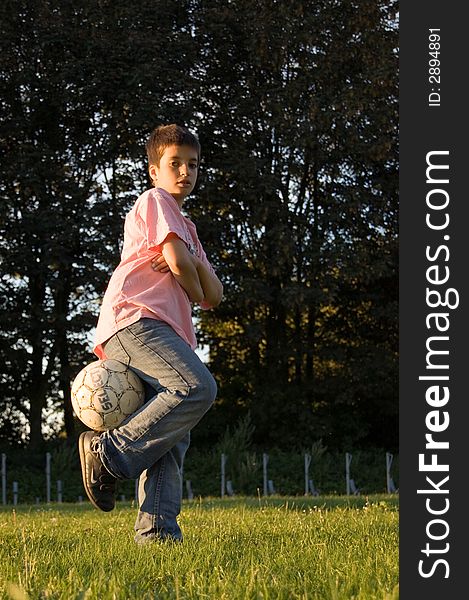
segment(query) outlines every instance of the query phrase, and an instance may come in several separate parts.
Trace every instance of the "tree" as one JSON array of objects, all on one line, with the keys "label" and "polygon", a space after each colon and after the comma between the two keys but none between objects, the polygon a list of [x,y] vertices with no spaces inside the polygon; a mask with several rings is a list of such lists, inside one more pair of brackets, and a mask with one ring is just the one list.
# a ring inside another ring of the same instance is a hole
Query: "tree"
[{"label": "tree", "polygon": [[[67,435],[73,438],[74,428],[70,400],[70,382],[74,372],[91,359],[85,336],[96,322],[99,298],[119,257],[123,213],[146,177],[141,163],[131,163],[151,118],[162,118],[172,93],[177,94],[181,86],[180,73],[173,68],[174,57],[160,53],[169,38],[181,46],[188,34],[184,32],[184,5],[175,8],[162,1],[159,28],[154,26],[155,7],[131,7],[123,2],[94,2],[63,4],[37,1],[2,4],[2,124],[0,132],[0,149],[2,161],[2,241],[0,250],[3,270],[2,286],[7,300],[2,317],[2,358],[8,369],[2,385],[9,391],[4,400],[18,423],[29,422],[29,444],[36,448],[42,441],[43,412],[48,401],[63,407]],[[152,48],[148,61],[142,60]]]},{"label": "tree", "polygon": [[[253,4],[237,0],[220,9],[217,2],[203,2],[197,12],[195,28],[204,67],[197,94],[195,114],[203,115],[198,124],[208,166],[200,191],[200,210],[194,205],[227,288],[226,299],[215,315],[201,314],[202,328],[210,345],[211,365],[220,381],[220,399],[206,427],[224,426],[238,412],[252,411],[259,443],[292,444],[299,438],[323,436],[340,444],[352,435],[359,439],[364,425],[363,396],[357,392],[364,382],[353,372],[352,348],[367,344],[381,317],[373,304],[384,299],[373,291],[384,280],[394,293],[384,298],[390,310],[387,319],[393,341],[396,337],[397,241],[397,75],[393,3],[303,2],[291,7],[282,2]],[[324,319],[324,312],[349,309],[347,318],[364,315],[361,304],[374,307],[365,314],[370,333],[358,335],[350,329],[344,342],[337,320]],[[388,364],[385,403],[393,406],[396,421],[397,363],[395,343],[382,346]],[[342,435],[335,435],[335,422],[354,414],[353,426]],[[367,376],[374,377],[373,354],[369,353]],[[354,304],[352,290],[360,290],[360,305]],[[338,383],[347,403],[337,399]],[[377,442],[380,432],[368,439]]]},{"label": "tree", "polygon": [[158,123],[175,122],[193,127],[202,142],[203,162],[197,191],[188,206],[210,257],[225,283],[226,299],[217,311],[199,312],[200,341],[210,344],[210,364],[220,386],[217,403],[194,436],[212,441],[231,422],[250,411],[259,444],[288,445],[321,437],[338,446],[351,440],[378,444],[397,418],[397,32],[394,0],[290,2],[190,0],[174,4],[164,0],[132,6],[122,0],[63,4],[36,0],[2,4],[2,124],[0,128],[2,293],[0,352],[6,369],[0,384],[5,436],[14,440],[29,419],[31,445],[38,446],[42,436],[41,423],[45,406],[64,407],[66,436],[73,439],[74,425],[68,398],[71,378],[91,357],[86,339],[96,320],[101,295],[119,257],[123,215],[148,182],[142,154],[147,133]]}]

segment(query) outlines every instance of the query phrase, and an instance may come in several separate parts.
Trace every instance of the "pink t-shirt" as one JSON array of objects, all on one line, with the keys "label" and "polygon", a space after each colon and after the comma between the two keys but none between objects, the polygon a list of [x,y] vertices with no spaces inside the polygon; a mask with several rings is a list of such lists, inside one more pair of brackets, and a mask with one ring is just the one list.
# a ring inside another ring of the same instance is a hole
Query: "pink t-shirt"
[{"label": "pink t-shirt", "polygon": [[[160,188],[154,188],[143,193],[137,200],[125,219],[124,234],[124,243],[120,262],[112,275],[103,299],[96,331],[93,352],[101,359],[106,358],[102,345],[116,332],[144,317],[159,319],[167,323],[195,350],[197,343],[192,320],[191,304],[187,293],[177,282],[171,272],[163,273],[153,271],[150,260],[161,251],[160,247],[170,232],[174,233],[187,244],[189,251],[197,256],[214,272],[198,238],[195,224],[182,214],[176,201],[169,193]],[[202,303],[201,308],[209,308]]]}]

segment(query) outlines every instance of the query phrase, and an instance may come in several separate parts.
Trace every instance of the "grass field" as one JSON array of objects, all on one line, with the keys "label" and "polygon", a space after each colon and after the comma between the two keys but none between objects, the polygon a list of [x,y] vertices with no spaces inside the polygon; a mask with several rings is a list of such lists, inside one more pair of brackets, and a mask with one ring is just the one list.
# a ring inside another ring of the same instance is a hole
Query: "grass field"
[{"label": "grass field", "polygon": [[0,509],[0,598],[24,599],[99,600],[195,599],[224,600],[252,599],[319,600],[398,600],[398,499],[394,496],[353,497],[202,499],[184,502],[180,523],[185,536],[184,544],[158,542],[142,547],[133,543],[133,527],[136,509],[128,504],[119,504],[112,513],[101,513],[88,504],[4,507]]}]

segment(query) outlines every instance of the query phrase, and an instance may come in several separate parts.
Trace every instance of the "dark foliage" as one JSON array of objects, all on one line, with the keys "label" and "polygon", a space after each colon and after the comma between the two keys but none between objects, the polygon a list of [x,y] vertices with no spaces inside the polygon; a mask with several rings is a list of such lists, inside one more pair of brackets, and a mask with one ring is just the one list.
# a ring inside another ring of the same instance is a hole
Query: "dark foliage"
[{"label": "dark foliage", "polygon": [[193,442],[200,447],[212,445],[234,421],[250,412],[255,425],[254,440],[259,446],[286,449],[322,439],[331,448],[397,447],[397,235],[398,231],[397,126],[397,5],[394,0],[274,2],[196,0],[129,4],[120,0],[65,3],[33,0],[1,4],[0,240],[0,351],[3,368],[0,381],[1,439],[40,448],[44,435],[74,438],[76,427],[70,404],[70,381],[92,359],[89,339],[109,275],[119,258],[123,216],[138,194],[148,186],[143,145],[150,128],[164,121],[186,124],[199,134],[204,154],[198,188],[186,207],[224,284],[226,298],[218,310],[199,313],[199,339],[210,346],[210,366],[219,384],[218,402],[194,432]]}]

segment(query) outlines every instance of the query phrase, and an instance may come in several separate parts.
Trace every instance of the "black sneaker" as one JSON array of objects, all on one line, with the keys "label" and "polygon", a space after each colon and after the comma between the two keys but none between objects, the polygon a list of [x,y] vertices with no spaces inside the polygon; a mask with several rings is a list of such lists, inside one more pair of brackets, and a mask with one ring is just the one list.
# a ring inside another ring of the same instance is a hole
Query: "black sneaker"
[{"label": "black sneaker", "polygon": [[92,504],[97,508],[106,512],[110,511],[114,508],[115,504],[116,485],[117,479],[107,471],[100,459],[98,454],[93,448],[93,441],[97,436],[96,432],[92,431],[88,431],[81,434],[79,438],[79,452],[82,470],[83,482],[86,493]]}]

